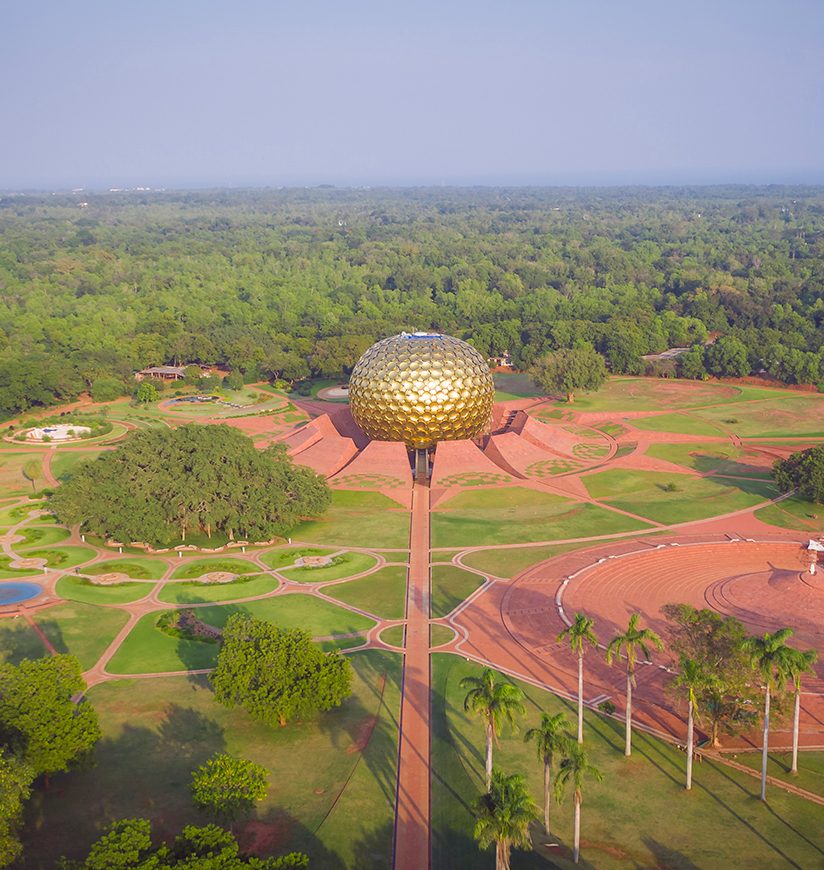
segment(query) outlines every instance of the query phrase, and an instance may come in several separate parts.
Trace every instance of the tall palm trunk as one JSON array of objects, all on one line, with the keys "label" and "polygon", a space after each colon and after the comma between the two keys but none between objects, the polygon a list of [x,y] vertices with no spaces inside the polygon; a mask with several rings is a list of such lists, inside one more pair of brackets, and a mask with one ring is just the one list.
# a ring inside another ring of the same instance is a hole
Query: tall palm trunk
[{"label": "tall palm trunk", "polygon": [[573,857],[573,861],[577,864],[579,860],[580,848],[580,827],[581,805],[581,798],[579,793],[576,789],[574,804],[574,834]]},{"label": "tall palm trunk", "polygon": [[497,840],[496,847],[496,870],[510,870],[510,849],[508,841],[505,839]]},{"label": "tall palm trunk", "polygon": [[762,757],[761,786],[761,793],[760,797],[762,801],[766,801],[767,766],[768,760],[769,727],[770,709],[770,686],[768,682],[766,689],[765,700]]},{"label": "tall palm trunk", "polygon": [[546,835],[550,836],[550,815],[551,793],[551,770],[549,762],[545,759],[544,764],[544,822]]},{"label": "tall palm trunk", "polygon": [[625,743],[625,756],[631,756],[632,730],[632,672],[628,667],[627,674],[626,703]]},{"label": "tall palm trunk", "polygon": [[578,724],[577,743],[583,744],[583,654],[579,652],[578,661]]},{"label": "tall palm trunk", "polygon": [[486,781],[486,789],[488,793],[491,789],[491,785],[493,762],[493,749],[494,727],[492,723],[488,722],[486,726],[486,755],[485,759]]},{"label": "tall palm trunk", "polygon": [[690,790],[692,782],[693,753],[694,739],[694,711],[692,699],[690,697],[688,705],[688,721],[687,744],[687,761],[686,784],[686,790]]},{"label": "tall palm trunk", "polygon": [[800,722],[800,696],[801,692],[800,685],[800,681],[798,681],[795,687],[793,729],[792,760],[791,774],[796,775],[798,771],[797,765],[798,761],[799,728]]}]

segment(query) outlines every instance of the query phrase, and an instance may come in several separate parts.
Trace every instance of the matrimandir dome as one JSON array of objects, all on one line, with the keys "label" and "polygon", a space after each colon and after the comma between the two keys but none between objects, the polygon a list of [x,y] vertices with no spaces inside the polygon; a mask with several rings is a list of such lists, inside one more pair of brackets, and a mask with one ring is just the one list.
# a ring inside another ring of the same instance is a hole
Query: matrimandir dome
[{"label": "matrimandir dome", "polygon": [[349,384],[350,411],[357,425],[374,441],[401,441],[411,449],[420,450],[434,447],[437,442],[476,438],[489,430],[494,394],[493,380],[487,363],[481,354],[466,342],[447,335],[417,332],[400,334],[379,341],[367,350],[354,367]]}]

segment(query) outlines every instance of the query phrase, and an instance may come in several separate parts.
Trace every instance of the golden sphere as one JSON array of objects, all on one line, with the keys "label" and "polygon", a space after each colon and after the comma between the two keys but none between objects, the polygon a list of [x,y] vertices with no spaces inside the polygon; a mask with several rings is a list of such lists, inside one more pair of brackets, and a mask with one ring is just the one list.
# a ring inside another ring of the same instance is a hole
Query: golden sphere
[{"label": "golden sphere", "polygon": [[401,334],[377,342],[367,350],[354,367],[349,384],[350,409],[355,422],[372,440],[401,441],[412,449],[433,447],[438,441],[474,438],[488,431],[494,396],[494,385],[487,363],[478,351],[464,341],[446,335],[423,333]]}]

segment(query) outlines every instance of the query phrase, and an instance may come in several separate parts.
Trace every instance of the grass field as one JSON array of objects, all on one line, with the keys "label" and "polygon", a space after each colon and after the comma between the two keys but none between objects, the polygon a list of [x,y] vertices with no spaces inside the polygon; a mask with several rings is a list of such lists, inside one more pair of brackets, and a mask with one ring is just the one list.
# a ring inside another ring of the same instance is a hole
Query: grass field
[{"label": "grass field", "polygon": [[[792,760],[791,752],[770,752],[768,758],[768,775],[824,797],[824,751],[799,751],[798,775],[791,775],[790,771]],[[747,766],[760,773],[761,769],[762,757],[760,752],[736,753],[736,761]]]},{"label": "grass field", "polygon": [[141,598],[149,594],[154,586],[150,583],[126,582],[108,586],[98,586],[83,578],[71,576],[63,576],[56,585],[56,591],[59,596],[69,600],[93,604],[121,604],[131,602]]},{"label": "grass field", "polygon": [[754,477],[770,479],[771,475],[769,466],[764,465],[761,457],[753,452],[736,448],[729,444],[704,444],[700,443],[686,444],[650,444],[645,453],[652,457],[661,459],[704,473],[713,472],[724,475]]},{"label": "grass field", "polygon": [[785,393],[786,398],[729,407],[724,406],[702,409],[695,414],[710,423],[717,422],[740,436],[765,438],[808,435],[824,437],[824,396],[791,394]]},{"label": "grass field", "polygon": [[478,588],[483,581],[482,577],[452,565],[436,565],[431,568],[431,587],[430,614],[431,618],[439,618],[447,615]]},{"label": "grass field", "polygon": [[62,481],[72,474],[79,464],[85,461],[90,461],[105,452],[101,450],[93,451],[85,451],[57,451],[51,463],[51,468],[52,472],[57,479]]},{"label": "grass field", "polygon": [[70,535],[69,530],[63,527],[53,526],[25,526],[16,533],[25,539],[15,544],[15,548],[20,550],[29,549],[33,547],[47,547],[61,542],[67,539]]},{"label": "grass field", "polygon": [[127,623],[127,614],[120,610],[101,607],[86,603],[73,602],[38,611],[34,616],[34,620],[47,636],[58,652],[67,652],[78,657],[84,670],[92,667],[118,632]]},{"label": "grass field", "polygon": [[590,504],[578,503],[560,496],[517,487],[503,489],[463,492],[441,504],[432,513],[432,547],[452,547],[485,544],[520,543],[582,537],[598,534],[607,534],[644,528],[644,523]]},{"label": "grass field", "polygon": [[92,559],[96,555],[94,550],[87,547],[69,545],[57,548],[47,549],[41,549],[19,550],[20,555],[26,558],[40,558],[45,559],[48,567],[64,569],[74,567]]},{"label": "grass field", "polygon": [[406,582],[407,568],[400,566],[387,566],[368,576],[329,587],[323,591],[329,596],[385,619],[399,619],[404,617],[406,596]]},{"label": "grass field", "polygon": [[194,581],[170,583],[165,584],[158,597],[160,601],[175,604],[191,604],[240,599],[265,594],[277,588],[279,580],[268,575],[246,575],[224,584],[213,584]]},{"label": "grass field", "polygon": [[[6,451],[0,452],[0,493],[5,496],[16,495],[24,495],[40,489],[46,484],[42,469],[42,451],[33,450],[28,452]],[[24,476],[23,470],[29,463],[36,464],[36,473],[34,477],[34,485]]]},{"label": "grass field", "polygon": [[269,796],[256,807],[255,817],[266,824],[265,855],[300,849],[310,853],[312,870],[342,870],[345,866],[374,870],[391,866],[393,806],[395,788],[401,656],[371,651],[352,655],[353,693],[339,708],[278,729],[255,722],[239,709],[229,710],[217,704],[204,678],[177,677],[137,681],[119,680],[93,688],[89,697],[100,717],[103,737],[96,750],[94,765],[55,777],[48,791],[38,790],[32,800],[24,834],[28,869],[51,870],[59,854],[80,856],[106,822],[123,817],[151,817],[158,832],[176,833],[186,824],[205,824],[204,817],[193,808],[189,788],[192,771],[215,752],[223,751],[262,763],[269,771]]},{"label": "grass field", "polygon": [[0,661],[17,664],[24,659],[35,659],[47,655],[48,652],[41,639],[34,630],[25,620],[16,618],[6,618],[0,620]]},{"label": "grass field", "polygon": [[430,627],[430,647],[436,647],[451,642],[455,637],[457,633],[447,626],[433,624]]},{"label": "grass field", "polygon": [[638,429],[659,432],[722,438],[726,433],[703,418],[685,413],[672,413],[639,418],[634,418],[628,423]]},{"label": "grass field", "polygon": [[85,567],[83,571],[84,574],[97,576],[107,573],[123,573],[134,579],[140,580],[149,579],[159,580],[165,572],[167,565],[160,560],[148,558],[138,559],[119,559],[104,561]]},{"label": "grass field", "polygon": [[384,630],[380,635],[381,640],[388,644],[399,647],[403,647],[404,641],[405,626],[399,625]]},{"label": "grass field", "polygon": [[4,554],[0,554],[0,580],[15,579],[21,577],[32,576],[33,573],[42,573],[39,571],[34,571],[31,569],[25,569],[17,570],[9,568],[12,559]]},{"label": "grass field", "polygon": [[322,567],[299,567],[282,570],[283,575],[294,582],[307,583],[314,583],[330,581],[361,573],[377,565],[377,560],[368,554],[353,552],[347,552],[335,557],[335,564]]},{"label": "grass field", "polygon": [[[673,746],[636,732],[632,759],[623,758],[623,723],[588,712],[585,716],[585,745],[591,762],[604,774],[603,784],[589,779],[584,787],[581,866],[610,870],[645,868],[684,870],[738,867],[816,867],[822,865],[821,807],[773,788],[768,806],[757,800],[758,780],[707,760],[695,770],[692,793],[683,789],[684,755]],[[463,711],[464,691],[458,686],[462,676],[479,672],[478,666],[445,653],[433,655],[432,815],[433,867],[439,870],[485,870],[494,866],[492,850],[480,853],[472,839],[472,805],[481,792],[483,733],[482,722]],[[533,745],[524,744],[524,730],[537,724],[542,711],[566,713],[571,725],[575,720],[574,705],[522,683],[526,695],[528,715],[515,734],[505,729],[494,760],[506,773],[524,773],[540,807],[542,791],[542,768]],[[534,853],[514,852],[513,868],[572,868],[571,851],[573,808],[570,794],[562,805],[552,806],[552,838],[559,846],[550,850],[543,846],[548,840],[536,825]]]},{"label": "grass field", "polygon": [[4,507],[0,512],[0,526],[10,526],[15,525],[28,516],[31,511],[35,510],[42,509],[43,503],[39,501],[28,501],[18,505]]},{"label": "grass field", "polygon": [[172,579],[193,579],[214,572],[223,572],[242,575],[257,572],[257,568],[254,564],[246,560],[237,558],[218,557],[216,558],[205,558],[188,561],[183,564],[172,573]]},{"label": "grass field", "polygon": [[331,507],[321,519],[304,522],[292,532],[293,539],[312,543],[381,548],[403,548],[409,545],[409,513],[396,502],[380,493],[339,490],[333,490]]},{"label": "grass field", "polygon": [[806,501],[795,496],[791,496],[776,504],[765,507],[755,512],[756,519],[771,525],[789,529],[807,531],[813,534],[824,533],[824,506]]},{"label": "grass field", "polygon": [[[315,638],[364,631],[373,626],[373,621],[311,596],[289,595],[246,603],[194,608],[197,617],[207,623],[222,628],[233,613],[247,613],[258,618],[268,620],[284,628],[306,628]],[[172,637],[156,629],[156,623],[160,613],[156,611],[141,618],[115,654],[108,667],[109,672],[120,674],[167,672],[210,667],[215,665],[218,648],[217,644]]]},{"label": "grass field", "polygon": [[589,546],[589,543],[531,547],[482,550],[467,553],[462,560],[466,565],[502,578],[509,579],[514,577],[527,568],[567,551]]},{"label": "grass field", "polygon": [[272,550],[262,553],[260,557],[261,561],[270,568],[278,570],[284,567],[293,565],[297,558],[304,556],[329,555],[336,551],[332,549],[306,547],[286,547]]},{"label": "grass field", "polygon": [[[665,524],[679,523],[728,513],[751,506],[777,495],[775,487],[766,481],[734,480],[726,478],[696,477],[686,475],[634,470],[614,469],[583,476],[582,480],[591,496],[614,506]],[[671,485],[677,488],[672,492],[665,488]]]}]

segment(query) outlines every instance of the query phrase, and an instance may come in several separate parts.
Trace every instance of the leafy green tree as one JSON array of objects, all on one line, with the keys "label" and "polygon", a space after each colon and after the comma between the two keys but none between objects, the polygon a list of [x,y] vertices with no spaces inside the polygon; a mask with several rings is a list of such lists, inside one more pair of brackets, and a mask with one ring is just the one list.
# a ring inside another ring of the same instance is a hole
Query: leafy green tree
[{"label": "leafy green tree", "polygon": [[485,728],[486,750],[485,756],[486,784],[488,790],[491,786],[493,763],[493,741],[497,742],[500,731],[505,722],[514,727],[516,716],[526,714],[522,691],[512,683],[497,683],[493,669],[484,668],[479,677],[469,676],[462,678],[459,685],[463,689],[468,690],[464,700],[464,710],[473,712],[482,719]]},{"label": "leafy green tree", "polygon": [[537,384],[548,393],[564,393],[568,402],[573,403],[575,392],[586,392],[598,390],[603,384],[606,378],[606,369],[604,358],[588,345],[575,348],[561,349],[548,353],[538,359],[530,371],[530,375]]},{"label": "leafy green tree", "polygon": [[242,390],[244,386],[243,378],[240,372],[232,371],[223,378],[223,387],[228,390],[237,391]]},{"label": "leafy green tree", "polygon": [[707,369],[711,373],[721,377],[742,377],[750,374],[750,365],[746,346],[737,337],[728,335],[720,338],[714,343],[708,346],[705,353]]},{"label": "leafy green tree", "polygon": [[19,830],[23,820],[24,802],[29,798],[34,774],[29,766],[14,755],[1,755],[0,760],[0,866],[6,867],[20,857],[22,852],[22,845],[19,839]]},{"label": "leafy green tree", "polygon": [[606,654],[607,663],[611,665],[615,657],[621,655],[625,650],[627,679],[626,686],[626,711],[625,756],[629,757],[631,753],[632,731],[632,690],[635,684],[635,667],[639,649],[643,654],[645,659],[649,660],[651,646],[658,650],[663,649],[663,644],[659,636],[649,628],[638,629],[639,613],[634,613],[630,616],[627,631],[617,634],[608,644]]},{"label": "leafy green tree", "polygon": [[543,763],[544,785],[544,828],[546,836],[550,836],[550,811],[552,791],[552,768],[555,757],[566,752],[568,745],[573,739],[566,716],[562,713],[551,715],[547,713],[542,713],[540,726],[528,730],[524,736],[525,743],[531,741],[535,743],[538,757]]},{"label": "leafy green tree", "polygon": [[704,350],[703,346],[697,345],[690,348],[690,350],[678,357],[677,367],[680,377],[697,380],[704,380],[707,376],[707,372],[704,359]]},{"label": "leafy green tree", "polygon": [[561,762],[555,781],[555,791],[558,802],[562,802],[566,786],[571,785],[573,789],[574,805],[574,826],[573,861],[577,864],[579,860],[580,850],[580,836],[581,808],[583,800],[583,787],[585,779],[590,777],[599,782],[603,780],[603,774],[590,763],[585,751],[581,745],[576,743],[569,743],[567,754]]},{"label": "leafy green tree", "polygon": [[42,465],[41,460],[37,459],[27,460],[23,465],[22,470],[23,476],[31,483],[33,492],[36,490],[35,483],[42,471]]},{"label": "leafy green tree", "polygon": [[227,621],[216,668],[210,678],[217,700],[228,707],[242,706],[253,717],[267,724],[285,726],[290,719],[339,706],[351,692],[351,666],[339,651],[324,652],[312,642],[309,632],[301,629],[283,630],[267,622],[242,614],[235,614]]},{"label": "leafy green tree", "polygon": [[642,370],[642,362],[641,357],[647,350],[642,332],[638,326],[628,321],[621,321],[613,324],[607,334],[605,342],[606,357],[609,363],[610,369],[614,374],[639,374]]},{"label": "leafy green tree", "polygon": [[93,400],[98,403],[111,402],[125,394],[124,384],[121,380],[111,377],[99,377],[92,382],[90,390],[90,394]]},{"label": "leafy green tree", "polygon": [[773,466],[773,476],[781,492],[789,492],[795,489],[801,497],[820,504],[824,502],[824,445],[820,445],[794,453],[784,460],[777,460]]},{"label": "leafy green tree", "polygon": [[510,853],[513,848],[532,850],[529,827],[537,818],[537,808],[523,776],[518,774],[506,775],[496,768],[492,774],[487,792],[475,804],[476,821],[474,829],[474,836],[482,850],[494,845],[495,851],[496,870],[510,870]]},{"label": "leafy green tree", "polygon": [[708,679],[700,681],[695,690],[697,704],[696,708],[709,723],[710,745],[714,748],[720,746],[720,730],[733,734],[753,726],[755,719],[753,708],[752,666],[749,655],[745,648],[746,630],[742,623],[733,617],[725,617],[709,609],[698,609],[686,604],[669,604],[662,607],[662,612],[670,623],[670,646],[677,655],[696,661]]},{"label": "leafy green tree", "polygon": [[231,821],[240,814],[248,811],[266,796],[268,772],[264,767],[249,760],[235,757],[225,753],[217,753],[210,758],[193,773],[191,788],[195,805],[211,812],[218,817]]},{"label": "leafy green tree", "polygon": [[590,618],[580,613],[576,613],[574,621],[559,633],[556,640],[560,642],[566,641],[578,660],[578,706],[577,729],[577,740],[579,744],[583,743],[583,663],[587,644],[597,648],[598,641],[593,629],[594,621]]},{"label": "leafy green tree", "polygon": [[157,402],[160,398],[157,388],[151,383],[145,380],[140,382],[135,391],[134,396],[135,401],[139,404],[147,404]]},{"label": "leafy green tree", "polygon": [[784,628],[772,633],[766,633],[761,637],[749,637],[745,642],[745,649],[751,657],[752,664],[764,681],[764,705],[761,782],[761,800],[766,801],[766,791],[771,697],[772,693],[783,688],[794,667],[795,651],[786,645],[786,641],[793,635],[792,629]]},{"label": "leafy green tree", "polygon": [[703,687],[711,678],[705,671],[700,663],[681,654],[679,665],[679,672],[673,683],[676,690],[686,694],[688,706],[687,741],[686,790],[691,790],[694,752],[694,723],[698,706],[698,695]]},{"label": "leafy green tree", "polygon": [[794,695],[793,735],[792,750],[792,758],[791,773],[796,775],[798,771],[798,753],[800,714],[801,681],[804,673],[815,673],[814,666],[818,657],[817,651],[813,649],[803,651],[794,649],[787,665],[787,674],[793,685]]},{"label": "leafy green tree", "polygon": [[85,860],[60,859],[57,870],[171,870],[177,868],[192,870],[286,870],[306,870],[309,866],[309,858],[305,854],[295,852],[272,858],[259,858],[242,854],[233,833],[215,825],[185,827],[171,845],[153,842],[150,821],[145,819],[123,819],[112,822],[102,836],[92,845]]},{"label": "leafy green tree", "polygon": [[73,655],[58,655],[34,660],[25,659],[18,665],[0,663],[0,726],[4,742],[20,755],[36,775],[67,771],[72,764],[92,751],[101,734],[96,712],[86,700],[73,701],[86,690],[79,661]]},{"label": "leafy green tree", "polygon": [[200,426],[192,424],[173,429],[153,428],[132,433],[117,449],[79,467],[53,495],[51,506],[61,521],[69,525],[80,523],[84,530],[120,541],[143,541],[162,546],[174,543],[176,531],[185,542],[187,531],[198,528],[210,537],[215,529],[234,539],[262,542],[290,532],[303,518],[320,515],[328,505],[330,497],[327,482],[308,468],[294,465],[281,444],[259,452],[247,436],[227,425]]}]

